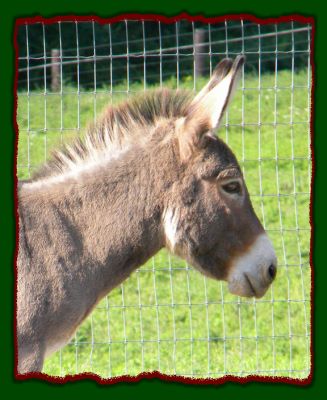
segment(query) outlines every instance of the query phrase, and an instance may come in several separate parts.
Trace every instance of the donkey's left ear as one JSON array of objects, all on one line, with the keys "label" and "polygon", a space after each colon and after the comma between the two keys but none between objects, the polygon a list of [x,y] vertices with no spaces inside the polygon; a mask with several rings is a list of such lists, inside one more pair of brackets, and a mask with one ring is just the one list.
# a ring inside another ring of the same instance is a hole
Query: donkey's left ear
[{"label": "donkey's left ear", "polygon": [[193,146],[199,146],[203,135],[209,131],[218,127],[227,108],[233,96],[245,60],[245,56],[237,56],[233,63],[230,59],[222,60],[216,68],[210,81],[192,101],[182,124],[183,134],[181,138],[181,147],[187,148],[187,153],[191,152]]}]

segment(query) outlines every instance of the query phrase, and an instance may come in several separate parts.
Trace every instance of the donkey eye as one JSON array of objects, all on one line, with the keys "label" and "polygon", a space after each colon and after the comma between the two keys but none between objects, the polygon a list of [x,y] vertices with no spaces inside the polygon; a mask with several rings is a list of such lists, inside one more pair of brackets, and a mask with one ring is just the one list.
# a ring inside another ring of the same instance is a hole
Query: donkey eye
[{"label": "donkey eye", "polygon": [[232,181],[234,182],[230,182],[224,185],[222,185],[223,190],[228,193],[231,194],[239,194],[241,191],[241,186],[239,182],[237,181]]}]

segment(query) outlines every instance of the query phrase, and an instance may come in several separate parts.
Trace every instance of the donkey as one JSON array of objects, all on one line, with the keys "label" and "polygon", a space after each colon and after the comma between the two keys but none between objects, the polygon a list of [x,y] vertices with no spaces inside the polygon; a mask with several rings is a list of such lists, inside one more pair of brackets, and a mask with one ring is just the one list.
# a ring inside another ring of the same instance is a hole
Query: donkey
[{"label": "donkey", "polygon": [[253,209],[239,164],[229,147],[213,133],[220,123],[233,93],[245,59],[239,55],[235,60],[225,59],[219,63],[207,85],[192,99],[191,94],[163,89],[145,94],[115,107],[109,107],[91,128],[84,140],[78,140],[54,154],[52,159],[29,181],[20,182],[18,190],[19,242],[17,265],[17,314],[18,374],[42,370],[44,358],[67,343],[77,328],[100,300],[163,247],[185,260],[208,277],[227,281],[231,293],[242,296],[262,297],[275,277],[277,269],[276,256],[272,245]]}]

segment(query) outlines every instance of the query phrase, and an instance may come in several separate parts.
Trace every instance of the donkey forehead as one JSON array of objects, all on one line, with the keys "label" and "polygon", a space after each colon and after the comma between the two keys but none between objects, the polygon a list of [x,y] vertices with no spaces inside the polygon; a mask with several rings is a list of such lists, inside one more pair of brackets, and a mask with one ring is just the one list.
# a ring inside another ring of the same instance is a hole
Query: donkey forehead
[{"label": "donkey forehead", "polygon": [[239,165],[235,156],[231,150],[220,138],[214,137],[210,135],[209,143],[203,150],[200,159],[200,170],[205,174],[207,173],[222,177],[223,178],[229,178],[238,177],[242,175]]}]

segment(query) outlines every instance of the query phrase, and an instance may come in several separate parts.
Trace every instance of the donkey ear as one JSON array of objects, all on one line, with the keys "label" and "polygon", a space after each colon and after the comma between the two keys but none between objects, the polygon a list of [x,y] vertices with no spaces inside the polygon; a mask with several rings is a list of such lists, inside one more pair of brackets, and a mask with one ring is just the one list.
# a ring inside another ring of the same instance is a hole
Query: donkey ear
[{"label": "donkey ear", "polygon": [[195,105],[217,85],[230,71],[232,67],[233,63],[232,59],[226,58],[219,62],[219,63],[215,68],[212,73],[212,75],[209,81],[196,96],[192,101],[192,105]]},{"label": "donkey ear", "polygon": [[222,60],[217,66],[213,73],[212,77],[208,83],[198,94],[191,103],[183,123],[183,134],[181,140],[181,146],[189,153],[194,146],[199,146],[202,138],[207,132],[218,127],[233,95],[245,60],[245,56],[237,56],[234,62],[229,59]]},{"label": "donkey ear", "polygon": [[212,77],[209,82],[200,92],[191,103],[187,119],[198,118],[202,120],[206,120],[211,129],[217,128],[228,105],[234,93],[241,70],[245,60],[245,56],[237,56],[233,63],[230,59],[225,59],[220,62],[216,68]]}]

